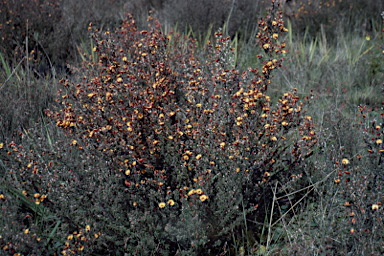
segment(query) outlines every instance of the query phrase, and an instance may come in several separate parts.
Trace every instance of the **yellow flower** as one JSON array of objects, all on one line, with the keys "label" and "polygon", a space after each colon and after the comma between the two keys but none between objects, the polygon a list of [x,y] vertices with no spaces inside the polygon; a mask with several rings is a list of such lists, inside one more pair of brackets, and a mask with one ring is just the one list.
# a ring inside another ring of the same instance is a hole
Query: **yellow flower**
[{"label": "yellow flower", "polygon": [[370,41],[370,35],[367,35],[366,38],[367,41]]},{"label": "yellow flower", "polygon": [[159,203],[159,208],[164,208],[166,204],[164,202],[160,202],[162,203]]},{"label": "yellow flower", "polygon": [[342,163],[345,165],[349,164],[349,160],[345,158],[343,160],[342,158]]},{"label": "yellow flower", "polygon": [[201,189],[197,189],[196,192],[199,196],[200,195],[204,193],[203,192]]},{"label": "yellow flower", "polygon": [[272,37],[275,39],[277,39],[278,38],[278,34],[276,33],[274,33]]},{"label": "yellow flower", "polygon": [[2,149],[4,145],[4,143],[0,143],[0,149]]},{"label": "yellow flower", "polygon": [[201,159],[202,155],[200,154],[196,156],[196,158],[197,160]]},{"label": "yellow flower", "polygon": [[72,240],[73,239],[73,235],[72,234],[68,236],[67,239],[68,240]]},{"label": "yellow flower", "polygon": [[201,195],[200,198],[201,201],[203,202],[208,199],[208,196],[206,195]]},{"label": "yellow flower", "polygon": [[193,189],[188,192],[188,196],[190,196],[196,193],[197,192]]},{"label": "yellow flower", "polygon": [[223,148],[224,148],[225,144],[225,142],[221,142],[223,143],[220,143],[220,147]]},{"label": "yellow flower", "polygon": [[88,231],[90,231],[90,225],[86,225],[86,226],[85,230]]},{"label": "yellow flower", "polygon": [[289,124],[285,121],[283,121],[282,124],[283,126],[287,126]]},{"label": "yellow flower", "polygon": [[382,144],[382,140],[380,139],[379,139],[375,142],[379,145]]},{"label": "yellow flower", "polygon": [[272,21],[272,25],[275,26],[277,25],[277,23],[274,19],[274,21]]},{"label": "yellow flower", "polygon": [[271,137],[272,142],[273,141],[277,141],[277,139],[274,135],[273,137]]},{"label": "yellow flower", "polygon": [[172,200],[169,200],[168,203],[168,204],[172,206],[176,203]]},{"label": "yellow flower", "polygon": [[125,173],[125,175],[129,176],[130,174],[130,170],[126,170]]},{"label": "yellow flower", "polygon": [[263,47],[266,51],[269,47],[269,44],[264,44]]},{"label": "yellow flower", "polygon": [[29,229],[25,229],[24,233],[27,234],[29,233]]},{"label": "yellow flower", "polygon": [[372,210],[378,210],[379,209],[379,205],[375,204],[372,205]]}]

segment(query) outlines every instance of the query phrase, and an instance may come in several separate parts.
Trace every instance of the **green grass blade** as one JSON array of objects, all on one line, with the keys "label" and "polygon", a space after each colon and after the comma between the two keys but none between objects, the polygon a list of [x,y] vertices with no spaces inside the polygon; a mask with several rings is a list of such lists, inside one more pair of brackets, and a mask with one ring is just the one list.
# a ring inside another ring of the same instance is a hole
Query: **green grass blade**
[{"label": "green grass blade", "polygon": [[44,117],[42,111],[41,114],[44,126],[46,130],[48,141],[51,148],[53,151],[53,147],[51,139],[49,133]]},{"label": "green grass blade", "polygon": [[10,68],[8,64],[3,57],[1,53],[0,52],[0,57],[2,64],[3,67],[5,71],[7,77],[8,79],[11,75],[12,74]]},{"label": "green grass blade", "polygon": [[289,45],[291,46],[293,45],[292,32],[292,25],[289,19],[288,18],[288,23],[287,28],[288,26],[288,31]]},{"label": "green grass blade", "polygon": [[0,188],[5,191],[9,191],[12,195],[20,200],[30,211],[34,212],[37,216],[41,217],[45,217],[44,216],[46,212],[45,208],[40,204],[38,205],[33,201],[31,202],[28,198],[27,200],[26,196],[16,189],[14,189],[4,184],[0,184]]},{"label": "green grass blade", "polygon": [[213,27],[213,23],[211,23],[209,27],[203,43],[203,45],[206,45],[209,40],[210,39]]},{"label": "green grass blade", "polygon": [[373,45],[365,51],[359,56],[358,56],[354,62],[353,61],[353,65],[355,65],[357,61],[371,50],[375,45]]},{"label": "green grass blade", "polygon": [[48,238],[45,246],[47,246],[49,243],[51,239],[52,239],[58,228],[61,223],[61,220],[59,219],[56,224],[55,226],[48,236]]},{"label": "green grass blade", "polygon": [[309,63],[310,62],[312,62],[314,53],[316,49],[317,42],[317,38],[316,36],[315,41],[312,41],[310,47]]}]

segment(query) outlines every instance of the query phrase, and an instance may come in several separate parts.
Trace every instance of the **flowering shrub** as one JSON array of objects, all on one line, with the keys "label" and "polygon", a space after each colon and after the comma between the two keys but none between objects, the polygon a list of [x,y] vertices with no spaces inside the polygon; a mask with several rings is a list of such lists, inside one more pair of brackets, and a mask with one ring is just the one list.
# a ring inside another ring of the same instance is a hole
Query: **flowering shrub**
[{"label": "flowering shrub", "polygon": [[[274,105],[266,94],[273,71],[281,66],[286,44],[279,39],[286,30],[280,13],[272,0],[270,14],[259,22],[258,42],[261,48],[260,58],[263,64],[260,70],[253,67],[242,73],[234,68],[234,53],[229,44],[229,38],[224,38],[220,31],[216,33],[216,43],[209,42],[199,54],[193,40],[172,33],[164,35],[156,18],[148,17],[149,30],[140,32],[130,14],[116,32],[100,32],[89,25],[98,58],[87,61],[79,68],[72,69],[78,81],[62,80],[63,87],[58,93],[57,104],[46,112],[60,129],[53,129],[44,135],[23,134],[31,137],[30,144],[21,146],[11,143],[1,156],[7,164],[7,171],[15,178],[6,178],[15,190],[24,191],[26,196],[52,216],[52,229],[47,239],[55,237],[58,242],[52,244],[48,240],[44,245],[63,254],[95,252],[120,254],[124,252],[146,254],[154,253],[164,255],[180,251],[184,253],[209,254],[212,249],[218,250],[244,227],[244,221],[266,214],[257,207],[264,197],[269,198],[269,184],[277,182],[284,184],[291,179],[291,175],[300,170],[304,159],[312,154],[317,141],[312,118],[305,114],[304,106],[294,90],[286,93]],[[37,218],[38,209],[27,205],[27,211]],[[256,225],[250,224],[248,228],[259,229]],[[7,242],[16,236],[7,236]],[[5,237],[1,248],[7,245]],[[86,233],[88,237],[80,238]]]}]

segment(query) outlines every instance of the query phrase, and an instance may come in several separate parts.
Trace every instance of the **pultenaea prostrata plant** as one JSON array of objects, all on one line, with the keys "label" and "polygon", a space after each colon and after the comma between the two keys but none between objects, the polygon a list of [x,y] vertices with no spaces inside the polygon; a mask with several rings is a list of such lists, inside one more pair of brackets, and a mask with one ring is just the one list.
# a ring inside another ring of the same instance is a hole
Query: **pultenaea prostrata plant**
[{"label": "pultenaea prostrata plant", "polygon": [[[384,119],[384,101],[379,105],[368,106],[358,105],[358,119],[343,117],[330,117],[328,123],[334,125],[334,130],[326,132],[329,137],[324,140],[328,142],[325,156],[329,159],[320,160],[320,164],[325,167],[316,168],[317,172],[331,174],[332,179],[323,184],[317,196],[312,197],[314,209],[307,209],[305,221],[310,224],[308,230],[296,232],[288,253],[293,253],[301,255],[311,255],[315,254],[328,255],[380,255],[384,254],[383,245],[383,199],[383,189],[384,131],[383,127]],[[338,123],[331,123],[332,119]],[[384,11],[382,15],[384,24]]]},{"label": "pultenaea prostrata plant", "polygon": [[[372,108],[361,104],[358,108],[359,112],[360,130],[359,129],[361,144],[361,152],[350,160],[344,159],[339,164],[338,177],[335,181],[343,192],[344,204],[342,208],[347,215],[346,223],[339,224],[344,232],[340,232],[338,240],[342,240],[342,253],[382,255],[383,251],[383,236],[382,231],[384,227],[382,215],[383,215],[383,177],[384,145],[383,147],[384,133],[383,123],[384,121],[384,100],[381,107],[377,106]],[[384,24],[384,12],[382,15]],[[383,85],[383,95],[384,93],[384,83]]]},{"label": "pultenaea prostrata plant", "polygon": [[[274,105],[266,94],[273,71],[281,66],[286,44],[279,39],[285,31],[281,14],[273,0],[272,7],[267,17],[259,21],[257,40],[262,49],[260,55],[263,65],[260,70],[253,67],[242,73],[234,68],[234,53],[220,31],[216,33],[216,43],[208,42],[202,52],[198,52],[194,41],[172,33],[164,35],[157,20],[149,16],[149,31],[139,31],[130,14],[116,32],[101,32],[89,26],[99,59],[86,61],[79,69],[72,69],[80,81],[63,80],[57,103],[47,114],[60,129],[56,134],[61,140],[45,145],[43,153],[24,154],[30,158],[34,154],[36,159],[23,160],[24,153],[18,155],[20,166],[12,170],[24,183],[14,185],[32,194],[37,190],[44,190],[51,202],[50,209],[70,226],[88,226],[102,233],[97,242],[89,240],[84,249],[90,250],[96,246],[105,253],[121,254],[125,251],[144,255],[153,253],[165,255],[179,251],[185,254],[209,254],[211,249],[218,250],[244,226],[244,216],[253,219],[265,213],[257,207],[271,182],[279,181],[282,185],[302,166],[303,160],[312,153],[317,141],[312,118],[305,115],[304,107],[295,90],[287,93]],[[31,162],[42,172],[25,174],[31,168]],[[62,234],[69,233],[64,226]],[[35,183],[29,182],[28,175]],[[67,244],[64,249],[71,250]],[[259,228],[251,225],[247,228]]]}]

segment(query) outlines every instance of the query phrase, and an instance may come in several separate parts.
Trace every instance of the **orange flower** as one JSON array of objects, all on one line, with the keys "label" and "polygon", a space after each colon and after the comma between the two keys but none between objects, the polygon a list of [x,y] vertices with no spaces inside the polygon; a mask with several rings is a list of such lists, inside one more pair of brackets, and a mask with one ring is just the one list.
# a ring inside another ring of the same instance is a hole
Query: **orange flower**
[{"label": "orange flower", "polygon": [[197,189],[196,192],[199,196],[200,195],[204,193],[203,192],[201,189]]},{"label": "orange flower", "polygon": [[206,195],[201,195],[200,198],[201,201],[203,202],[208,199],[208,196]]}]

